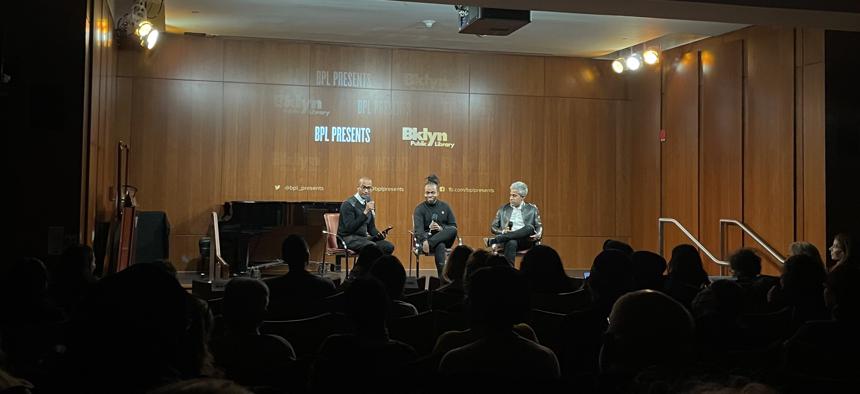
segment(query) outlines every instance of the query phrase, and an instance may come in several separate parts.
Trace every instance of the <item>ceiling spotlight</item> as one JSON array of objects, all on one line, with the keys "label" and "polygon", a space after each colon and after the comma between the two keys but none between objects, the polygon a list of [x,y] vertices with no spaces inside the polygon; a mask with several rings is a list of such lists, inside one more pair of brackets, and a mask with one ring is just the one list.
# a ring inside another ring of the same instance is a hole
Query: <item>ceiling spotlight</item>
[{"label": "ceiling spotlight", "polygon": [[641,65],[641,62],[638,55],[636,54],[632,54],[626,58],[625,64],[627,69],[634,71],[638,69]]},{"label": "ceiling spotlight", "polygon": [[643,54],[643,59],[646,64],[652,65],[658,62],[659,60],[659,55],[657,51],[653,49],[647,49]]},{"label": "ceiling spotlight", "polygon": [[611,66],[614,72],[619,74],[623,72],[624,70],[624,59],[622,58],[618,58],[611,63]]},{"label": "ceiling spotlight", "polygon": [[146,37],[145,41],[146,41],[145,47],[148,49],[153,49],[155,46],[158,40],[159,35],[159,31],[155,29],[153,29]]}]

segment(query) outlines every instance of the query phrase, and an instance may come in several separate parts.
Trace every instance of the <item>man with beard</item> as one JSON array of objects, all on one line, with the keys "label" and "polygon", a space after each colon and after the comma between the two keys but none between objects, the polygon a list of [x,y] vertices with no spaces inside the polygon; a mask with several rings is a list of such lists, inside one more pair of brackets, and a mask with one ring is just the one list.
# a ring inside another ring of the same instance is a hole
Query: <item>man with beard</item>
[{"label": "man with beard", "polygon": [[429,175],[426,180],[424,188],[424,201],[416,206],[413,216],[413,222],[415,238],[421,245],[424,254],[434,254],[437,271],[441,279],[446,257],[446,249],[451,247],[457,237],[457,226],[455,216],[448,204],[438,199],[439,187],[439,178],[435,175]]}]

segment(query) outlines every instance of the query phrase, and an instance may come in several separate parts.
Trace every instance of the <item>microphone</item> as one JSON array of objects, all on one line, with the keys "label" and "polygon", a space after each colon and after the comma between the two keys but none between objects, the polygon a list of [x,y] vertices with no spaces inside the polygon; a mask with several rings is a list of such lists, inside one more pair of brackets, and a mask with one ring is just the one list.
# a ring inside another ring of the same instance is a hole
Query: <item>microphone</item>
[{"label": "microphone", "polygon": [[512,230],[513,222],[511,221],[510,220],[507,224],[507,230],[510,231]]},{"label": "microphone", "polygon": [[[366,204],[371,202],[373,201],[370,195],[365,198],[365,202]],[[371,213],[374,217],[375,215],[375,208],[372,208],[371,211]]]}]

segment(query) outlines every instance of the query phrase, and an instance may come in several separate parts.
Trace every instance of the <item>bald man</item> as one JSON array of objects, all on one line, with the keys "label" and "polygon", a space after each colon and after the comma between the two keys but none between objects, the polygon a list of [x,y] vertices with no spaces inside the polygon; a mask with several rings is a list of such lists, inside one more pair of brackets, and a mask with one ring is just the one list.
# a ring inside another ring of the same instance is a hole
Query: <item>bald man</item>
[{"label": "bald man", "polygon": [[338,235],[342,237],[346,243],[346,247],[355,251],[359,251],[366,246],[375,245],[388,255],[394,252],[394,245],[385,239],[386,234],[377,230],[375,222],[376,215],[375,208],[375,203],[372,199],[371,194],[373,189],[372,180],[368,177],[361,177],[358,181],[357,192],[342,203],[340,210],[340,216],[338,230]]}]

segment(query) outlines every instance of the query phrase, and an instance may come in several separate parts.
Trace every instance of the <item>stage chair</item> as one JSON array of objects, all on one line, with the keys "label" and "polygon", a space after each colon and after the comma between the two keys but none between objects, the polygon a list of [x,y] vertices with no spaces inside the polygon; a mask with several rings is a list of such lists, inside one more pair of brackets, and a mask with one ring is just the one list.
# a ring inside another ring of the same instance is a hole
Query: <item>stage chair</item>
[{"label": "stage chair", "polygon": [[335,256],[337,262],[340,257],[345,258],[346,263],[345,268],[345,272],[348,276],[349,270],[349,261],[350,257],[357,260],[358,252],[347,248],[344,239],[337,234],[339,222],[340,213],[326,213],[323,215],[326,229],[321,232],[325,237],[325,246],[323,254],[320,260],[319,274],[323,275],[326,271],[326,267],[325,256]]},{"label": "stage chair", "polygon": [[[420,256],[434,256],[433,252],[429,253],[423,253],[422,242],[418,241],[414,232],[415,231],[410,230],[409,232],[412,248],[410,255],[409,266],[409,275],[412,276],[412,263],[413,255],[415,258],[415,268],[416,276],[420,277]],[[452,246],[451,248],[446,248],[446,259],[450,254],[452,249],[455,247],[463,244],[461,237],[457,236],[457,244]],[[414,228],[414,222],[413,225]]]}]

